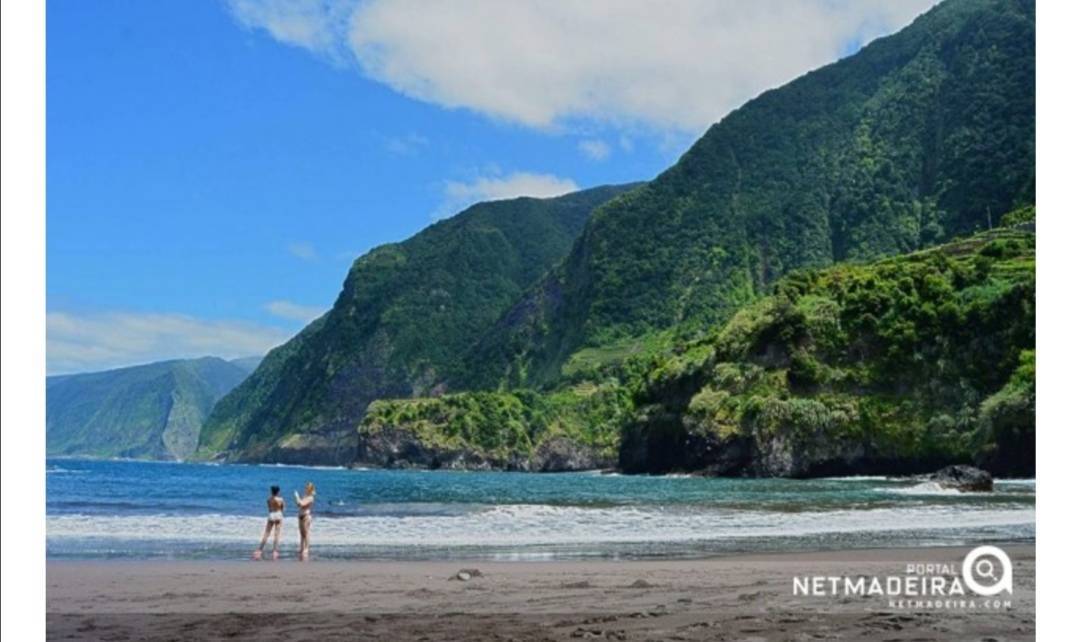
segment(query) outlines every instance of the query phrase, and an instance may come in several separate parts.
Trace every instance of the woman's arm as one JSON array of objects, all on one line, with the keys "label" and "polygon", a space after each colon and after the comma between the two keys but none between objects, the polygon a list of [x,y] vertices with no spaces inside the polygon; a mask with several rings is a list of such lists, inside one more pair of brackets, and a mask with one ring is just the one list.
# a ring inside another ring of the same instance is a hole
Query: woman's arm
[{"label": "woman's arm", "polygon": [[298,492],[294,491],[294,496],[297,506],[303,508],[309,505],[313,502],[313,497],[307,496],[301,498]]}]

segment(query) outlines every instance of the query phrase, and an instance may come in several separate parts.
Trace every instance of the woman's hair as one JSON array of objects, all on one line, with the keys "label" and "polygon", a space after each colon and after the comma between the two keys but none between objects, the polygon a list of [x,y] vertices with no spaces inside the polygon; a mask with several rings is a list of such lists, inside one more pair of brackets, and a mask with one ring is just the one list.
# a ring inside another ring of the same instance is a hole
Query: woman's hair
[{"label": "woman's hair", "polygon": [[314,483],[310,481],[306,483],[305,488],[305,492],[309,494],[314,494],[315,492],[315,487]]},{"label": "woman's hair", "polygon": [[277,485],[273,485],[270,487],[270,491],[273,497],[279,495],[280,491],[280,487]]}]

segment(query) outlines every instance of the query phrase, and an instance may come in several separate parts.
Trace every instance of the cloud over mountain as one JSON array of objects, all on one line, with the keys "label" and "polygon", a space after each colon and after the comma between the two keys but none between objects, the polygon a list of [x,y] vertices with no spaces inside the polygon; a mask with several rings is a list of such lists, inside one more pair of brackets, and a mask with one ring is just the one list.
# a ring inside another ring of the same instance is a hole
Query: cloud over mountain
[{"label": "cloud over mountain", "polygon": [[119,312],[84,314],[57,311],[47,313],[47,371],[51,374],[99,370],[168,359],[213,356],[232,358],[264,354],[271,348],[285,341],[291,334],[283,329],[239,321],[209,320],[182,314]]},{"label": "cloud over mountain", "polygon": [[444,187],[444,199],[434,215],[436,219],[449,216],[477,202],[509,199],[524,196],[543,198],[558,196],[579,190],[579,186],[573,180],[543,173],[515,172],[507,175],[481,176],[469,182],[447,181]]},{"label": "cloud over mountain", "polygon": [[573,3],[485,0],[439,3],[416,0],[309,0],[231,0],[229,4],[238,23],[265,31],[283,43],[303,47],[335,62],[357,65],[366,75],[412,97],[449,108],[466,108],[499,119],[547,129],[577,119],[698,132],[750,98],[850,52],[857,45],[900,28],[934,4],[934,0],[817,1],[765,0],[754,2],[691,0],[661,5],[643,0],[600,0]]}]

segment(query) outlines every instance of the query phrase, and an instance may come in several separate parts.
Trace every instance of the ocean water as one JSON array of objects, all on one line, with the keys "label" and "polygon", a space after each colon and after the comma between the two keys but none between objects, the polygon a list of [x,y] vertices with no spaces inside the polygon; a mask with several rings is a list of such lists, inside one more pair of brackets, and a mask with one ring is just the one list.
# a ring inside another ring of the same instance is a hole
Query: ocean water
[{"label": "ocean water", "polygon": [[47,553],[50,558],[108,558],[241,559],[257,545],[265,520],[265,500],[270,484],[279,484],[288,504],[282,538],[284,556],[296,553],[298,535],[291,495],[310,479],[318,487],[312,536],[313,558],[533,560],[587,558],[695,557],[733,552],[811,550],[1033,541],[1035,537],[1035,480],[999,480],[993,493],[960,494],[930,483],[880,477],[856,477],[810,480],[701,478],[684,476],[645,477],[584,473],[550,474],[364,470],[262,465],[228,465],[65,459],[47,460]]}]

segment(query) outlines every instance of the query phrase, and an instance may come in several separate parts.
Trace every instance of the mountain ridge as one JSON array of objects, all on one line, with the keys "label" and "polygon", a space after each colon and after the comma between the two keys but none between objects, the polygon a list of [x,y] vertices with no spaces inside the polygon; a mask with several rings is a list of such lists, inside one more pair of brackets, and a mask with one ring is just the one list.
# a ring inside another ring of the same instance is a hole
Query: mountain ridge
[{"label": "mountain ridge", "polygon": [[272,351],[251,377],[217,404],[201,437],[200,456],[262,461],[349,463],[355,455],[354,430],[369,402],[382,397],[411,396],[441,391],[446,378],[460,370],[460,355],[507,305],[563,256],[594,207],[634,185],[602,186],[548,199],[524,197],[476,204],[453,217],[439,221],[404,241],[376,247],[355,261],[333,308],[284,345]]}]

